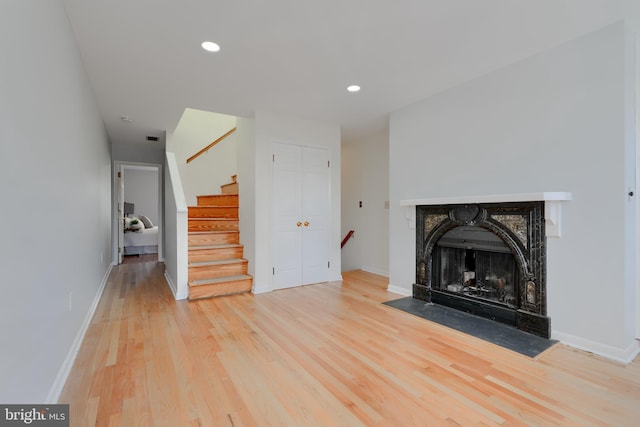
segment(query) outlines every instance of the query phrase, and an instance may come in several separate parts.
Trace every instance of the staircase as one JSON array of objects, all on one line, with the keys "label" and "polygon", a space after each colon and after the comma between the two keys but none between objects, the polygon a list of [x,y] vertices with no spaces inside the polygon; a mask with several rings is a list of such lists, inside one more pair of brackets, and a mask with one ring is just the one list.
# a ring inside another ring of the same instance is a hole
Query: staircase
[{"label": "staircase", "polygon": [[252,287],[252,277],[247,274],[247,260],[243,258],[243,246],[239,244],[238,209],[238,184],[234,175],[231,183],[220,186],[222,194],[197,196],[197,206],[188,206],[188,243],[189,247],[188,266],[189,300],[221,296],[249,292]]}]

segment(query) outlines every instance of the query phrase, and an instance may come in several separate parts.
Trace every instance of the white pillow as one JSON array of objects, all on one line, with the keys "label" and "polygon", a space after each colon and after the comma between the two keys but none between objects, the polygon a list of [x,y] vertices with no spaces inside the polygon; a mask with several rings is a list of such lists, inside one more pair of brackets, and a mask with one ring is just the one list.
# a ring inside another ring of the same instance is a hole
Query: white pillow
[{"label": "white pillow", "polygon": [[153,225],[151,221],[145,216],[144,215],[140,215],[139,219],[141,220],[144,226],[144,228],[148,229],[153,228]]}]

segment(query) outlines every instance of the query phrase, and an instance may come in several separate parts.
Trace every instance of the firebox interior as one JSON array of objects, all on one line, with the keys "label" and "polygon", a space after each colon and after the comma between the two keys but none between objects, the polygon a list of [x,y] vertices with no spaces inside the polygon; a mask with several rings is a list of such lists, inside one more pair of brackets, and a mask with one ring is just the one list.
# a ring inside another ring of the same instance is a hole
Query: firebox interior
[{"label": "firebox interior", "polygon": [[499,236],[481,227],[473,226],[460,226],[454,228],[443,235],[435,245],[432,255],[432,259],[434,263],[432,270],[433,277],[431,282],[434,289],[500,304],[514,308],[518,306],[518,295],[516,291],[520,278],[516,262],[509,248]]}]

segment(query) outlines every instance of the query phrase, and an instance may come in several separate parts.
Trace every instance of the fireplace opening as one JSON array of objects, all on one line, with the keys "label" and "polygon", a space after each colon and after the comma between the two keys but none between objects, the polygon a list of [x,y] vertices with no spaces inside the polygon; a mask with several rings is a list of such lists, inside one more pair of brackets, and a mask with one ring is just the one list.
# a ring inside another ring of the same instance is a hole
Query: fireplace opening
[{"label": "fireplace opening", "polygon": [[510,249],[502,239],[495,234],[481,227],[465,226],[458,226],[444,234],[435,245],[432,255],[434,264],[433,272],[434,278],[432,282],[434,289],[512,308],[518,308],[517,284],[521,281],[516,262]]},{"label": "fireplace opening", "polygon": [[426,205],[416,206],[416,282],[413,287],[413,297],[428,302],[441,304],[515,326],[520,329],[546,338],[550,337],[550,320],[546,315],[546,246],[543,202],[518,202],[514,203],[447,205]]}]

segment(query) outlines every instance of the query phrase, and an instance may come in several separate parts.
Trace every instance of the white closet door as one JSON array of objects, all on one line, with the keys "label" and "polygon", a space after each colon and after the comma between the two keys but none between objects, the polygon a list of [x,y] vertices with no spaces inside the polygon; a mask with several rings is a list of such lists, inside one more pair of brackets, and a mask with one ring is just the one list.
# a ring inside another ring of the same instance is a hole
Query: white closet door
[{"label": "white closet door", "polygon": [[330,218],[330,182],[328,150],[287,144],[273,143],[273,242],[272,246],[273,272],[273,288],[278,289],[327,281],[329,277],[329,248],[328,242]]},{"label": "white closet door", "polygon": [[277,289],[300,285],[302,281],[302,242],[301,238],[302,222],[302,177],[301,146],[273,143],[273,149],[273,228],[274,232],[272,248],[273,270],[274,279],[273,287]]},{"label": "white closet door", "polygon": [[329,248],[330,188],[329,161],[328,150],[308,147],[303,147],[303,154],[302,159],[303,165],[302,180],[303,184],[302,201],[303,222],[302,239],[302,269],[303,273],[302,284],[308,284],[324,282],[329,280]]}]

